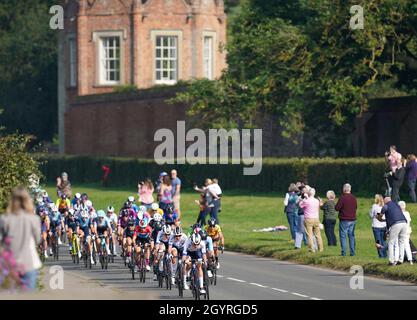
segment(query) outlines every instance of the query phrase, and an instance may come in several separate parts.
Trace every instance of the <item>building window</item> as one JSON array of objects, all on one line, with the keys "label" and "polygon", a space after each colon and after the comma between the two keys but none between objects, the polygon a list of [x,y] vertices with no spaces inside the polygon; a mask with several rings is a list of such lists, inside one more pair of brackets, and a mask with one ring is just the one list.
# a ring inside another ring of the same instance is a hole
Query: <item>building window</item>
[{"label": "building window", "polygon": [[121,72],[120,68],[121,62],[121,58],[120,37],[101,37],[100,40],[99,63],[100,84],[105,85],[115,85],[120,83],[121,77]]},{"label": "building window", "polygon": [[155,57],[155,73],[156,71],[155,79],[157,84],[176,84],[178,77],[178,40],[177,36],[156,36]]},{"label": "building window", "polygon": [[210,80],[213,80],[213,37],[207,36],[205,36],[203,46],[204,46],[203,51],[203,67],[204,77]]},{"label": "building window", "polygon": [[70,38],[69,41],[69,55],[70,75],[70,86],[72,87],[76,87],[77,85],[77,56],[76,43],[76,39],[74,38]]}]

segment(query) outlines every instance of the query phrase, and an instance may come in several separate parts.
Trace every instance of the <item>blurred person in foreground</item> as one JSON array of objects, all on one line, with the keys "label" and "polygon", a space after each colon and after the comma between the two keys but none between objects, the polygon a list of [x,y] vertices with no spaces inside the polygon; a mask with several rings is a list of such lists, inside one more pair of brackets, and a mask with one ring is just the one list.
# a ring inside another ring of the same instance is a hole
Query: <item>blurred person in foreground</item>
[{"label": "blurred person in foreground", "polygon": [[35,210],[33,202],[27,190],[23,187],[14,188],[5,214],[0,217],[0,236],[2,243],[9,242],[9,248],[13,255],[17,265],[20,268],[19,273],[20,279],[25,289],[30,290],[35,290],[40,269],[42,265],[36,249],[40,242],[41,236],[41,222],[39,216],[35,215]]}]

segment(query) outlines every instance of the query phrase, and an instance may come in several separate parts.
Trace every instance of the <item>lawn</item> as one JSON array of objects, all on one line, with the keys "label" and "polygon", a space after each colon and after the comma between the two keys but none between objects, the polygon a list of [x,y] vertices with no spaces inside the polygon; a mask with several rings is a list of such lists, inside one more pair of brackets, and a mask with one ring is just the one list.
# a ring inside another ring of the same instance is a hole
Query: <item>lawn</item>
[{"label": "lawn", "polygon": [[[282,225],[289,225],[283,212],[283,195],[267,194],[252,194],[234,191],[227,191],[222,201],[222,211],[219,216],[225,237],[226,249],[276,258],[282,260],[290,260],[306,264],[315,264],[337,269],[348,270],[354,265],[361,265],[367,274],[380,275],[389,278],[400,279],[417,282],[417,265],[411,266],[407,264],[393,267],[387,267],[388,260],[379,259],[375,248],[370,219],[368,213],[372,203],[372,198],[358,198],[359,207],[356,231],[356,257],[340,257],[340,247],[328,247],[323,231],[322,235],[325,246],[323,253],[308,253],[305,246],[300,250],[294,250],[293,245],[290,241],[290,231],[259,233],[251,231],[254,229]],[[96,209],[104,209],[109,205],[113,205],[117,211],[129,195],[135,195],[135,190],[120,188],[116,189],[105,189],[92,185],[73,185],[73,192],[86,192],[93,202]],[[193,201],[198,198],[198,194],[192,191],[183,191],[181,203],[183,218],[183,226],[189,226],[195,222],[198,214],[198,207]],[[412,217],[413,230],[417,230],[417,218],[413,218],[417,210],[417,204],[409,204],[407,208]],[[46,188],[50,195],[55,196],[55,190],[53,186]],[[412,239],[416,240],[413,232]]]}]

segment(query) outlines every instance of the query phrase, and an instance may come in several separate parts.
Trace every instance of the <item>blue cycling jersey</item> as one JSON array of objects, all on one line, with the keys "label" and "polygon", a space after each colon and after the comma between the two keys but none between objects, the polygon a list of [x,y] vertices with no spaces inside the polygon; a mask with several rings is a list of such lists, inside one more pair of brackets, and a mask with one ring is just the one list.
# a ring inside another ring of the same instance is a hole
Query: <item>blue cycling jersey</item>
[{"label": "blue cycling jersey", "polygon": [[84,222],[83,218],[80,218],[79,221],[79,226],[82,231],[83,231],[86,236],[90,234],[91,221],[90,219],[86,219]]}]

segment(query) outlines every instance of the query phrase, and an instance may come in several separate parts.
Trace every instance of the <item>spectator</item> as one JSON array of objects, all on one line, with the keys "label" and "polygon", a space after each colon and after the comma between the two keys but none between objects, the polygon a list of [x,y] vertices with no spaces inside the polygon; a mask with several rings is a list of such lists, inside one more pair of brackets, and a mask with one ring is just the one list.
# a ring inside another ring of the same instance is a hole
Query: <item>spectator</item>
[{"label": "spectator", "polygon": [[[387,229],[389,233],[388,247],[389,265],[393,266],[398,264],[402,264],[404,259],[404,242],[407,236],[407,221],[401,209],[398,204],[393,201],[390,197],[385,197],[384,200],[385,204],[377,218],[381,221],[386,221],[387,225]],[[398,242],[398,248],[399,254],[398,261],[395,261],[395,255],[394,250],[396,242]],[[382,216],[385,215],[385,218]]]},{"label": "spectator", "polygon": [[298,215],[297,210],[298,212],[297,200],[298,202],[298,189],[294,183],[291,183],[288,190],[288,193],[286,193],[284,201],[284,207],[285,205],[284,211],[286,215],[290,230],[290,233],[292,241],[295,241],[295,234],[297,226]]},{"label": "spectator", "polygon": [[400,160],[401,162],[402,155],[398,152],[397,152],[395,144],[390,146],[390,151],[385,153],[386,159],[388,163],[389,167],[392,172],[395,172],[398,167],[398,164]]},{"label": "spectator", "polygon": [[141,205],[145,206],[148,210],[151,208],[152,204],[154,201],[153,192],[154,194],[154,187],[152,181],[148,178],[144,180],[146,181],[142,181],[138,183],[138,192],[139,200],[141,203]]},{"label": "spectator", "polygon": [[372,220],[372,228],[375,240],[378,245],[377,250],[379,258],[387,258],[386,247],[386,222],[382,222],[378,220],[378,216],[381,212],[382,208],[384,205],[384,201],[382,195],[376,194],[374,199],[374,203],[370,211],[370,216]]},{"label": "spectator", "polygon": [[410,245],[410,236],[412,232],[411,223],[411,219],[410,214],[406,209],[406,203],[403,201],[401,201],[398,203],[402,211],[402,212],[405,217],[407,221],[407,229],[406,236],[404,240],[404,253],[407,259],[410,263],[412,266],[413,262],[413,258]]},{"label": "spectator", "polygon": [[347,183],[343,187],[343,193],[339,199],[337,203],[335,208],[339,213],[339,232],[341,247],[341,255],[346,257],[347,245],[346,237],[349,237],[350,256],[355,256],[355,232],[356,218],[357,202],[356,198],[351,193],[351,185]]},{"label": "spectator", "polygon": [[[202,188],[200,188],[196,185],[194,185],[194,190],[200,193],[204,194],[204,198],[206,205],[206,212],[202,212],[201,218],[205,221],[206,214],[210,214],[210,217],[216,219],[219,225],[219,221],[217,215],[219,202],[216,203],[216,200],[220,199],[215,191],[220,191],[215,187],[210,187],[213,183],[214,182],[210,179],[206,179],[205,182],[205,186]],[[217,204],[217,209],[216,207]]]},{"label": "spectator", "polygon": [[13,189],[11,198],[6,213],[0,217],[0,235],[3,243],[9,241],[9,247],[14,257],[16,264],[21,268],[20,273],[20,279],[26,289],[31,290],[35,290],[40,269],[42,265],[37,252],[36,246],[40,243],[41,235],[41,222],[40,217],[36,215],[33,202],[28,192],[24,187]]},{"label": "spectator", "polygon": [[304,213],[304,221],[308,240],[309,252],[316,252],[313,237],[313,233],[317,241],[319,251],[323,253],[323,244],[321,236],[320,227],[319,212],[320,208],[320,204],[319,200],[315,198],[315,189],[311,188],[308,194],[308,198],[302,200],[299,205],[303,209]]},{"label": "spectator", "polygon": [[416,201],[416,195],[415,190],[417,175],[417,165],[416,156],[413,154],[409,155],[408,154],[407,161],[408,159],[406,166],[406,175],[407,183],[409,190],[409,194],[413,203],[417,202]]},{"label": "spectator", "polygon": [[165,213],[165,211],[168,206],[169,205],[173,203],[172,192],[172,186],[171,179],[169,175],[164,175],[162,179],[162,181],[159,193],[159,206]]},{"label": "spectator", "polygon": [[219,185],[217,179],[211,179],[212,183],[208,185],[207,189],[208,188],[210,192],[213,196],[213,207],[211,207],[210,212],[210,217],[216,219],[217,223],[217,224],[221,224],[218,216],[219,210],[220,212],[221,204],[222,190]]},{"label": "spectator", "polygon": [[110,167],[107,165],[102,165],[101,170],[102,168],[103,173],[102,180],[102,185],[105,189],[108,185],[108,178],[111,171]]},{"label": "spectator", "polygon": [[326,193],[327,200],[321,207],[323,211],[323,223],[327,240],[328,240],[328,246],[337,246],[336,236],[334,231],[336,223],[337,216],[337,212],[335,209],[335,204],[336,206],[335,199],[336,197],[334,191],[331,190]]},{"label": "spectator", "polygon": [[71,184],[68,178],[68,174],[65,172],[63,172],[60,177],[57,178],[57,185],[56,183],[57,190],[57,194],[59,198],[64,194],[66,195],[69,200],[72,196]]},{"label": "spectator", "polygon": [[297,203],[298,204],[298,208],[297,212],[298,218],[296,225],[297,225],[295,233],[295,249],[300,249],[303,241],[306,246],[307,242],[307,237],[305,232],[304,221],[304,213],[303,209],[299,207],[299,202],[304,199],[308,199],[308,194],[309,188],[298,181],[296,185],[298,187],[299,191]]},{"label": "spectator", "polygon": [[175,169],[171,171],[172,187],[172,193],[174,205],[179,218],[181,217],[180,207],[180,203],[181,195],[180,196],[181,190],[181,182],[180,178],[178,178],[177,172]]},{"label": "spectator", "polygon": [[400,201],[399,191],[404,181],[405,173],[405,169],[400,159],[397,164],[397,168],[394,172],[392,171],[391,170],[392,180],[392,197],[393,201],[397,202]]}]

